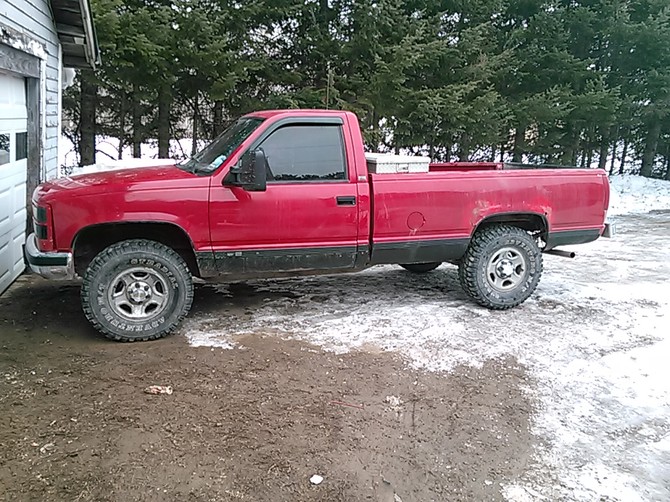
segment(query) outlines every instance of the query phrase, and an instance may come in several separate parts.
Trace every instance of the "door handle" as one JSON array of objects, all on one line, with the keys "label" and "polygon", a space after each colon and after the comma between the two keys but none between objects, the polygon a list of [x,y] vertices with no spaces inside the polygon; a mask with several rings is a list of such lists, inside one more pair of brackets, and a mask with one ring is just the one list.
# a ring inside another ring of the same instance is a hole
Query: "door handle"
[{"label": "door handle", "polygon": [[354,196],[338,196],[336,197],[337,205],[344,206],[355,206],[356,204],[356,197]]}]

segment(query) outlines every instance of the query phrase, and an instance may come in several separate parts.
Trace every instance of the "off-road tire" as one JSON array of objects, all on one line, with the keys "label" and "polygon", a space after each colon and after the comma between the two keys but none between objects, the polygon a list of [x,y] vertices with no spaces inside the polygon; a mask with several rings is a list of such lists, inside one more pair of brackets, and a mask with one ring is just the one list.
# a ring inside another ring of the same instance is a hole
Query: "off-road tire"
[{"label": "off-road tire", "polygon": [[[151,240],[134,239],[116,243],[103,250],[92,261],[85,272],[81,293],[82,308],[86,317],[96,329],[109,339],[122,342],[145,341],[164,337],[171,333],[189,312],[193,298],[193,284],[192,277],[186,264],[179,254],[167,246]],[[131,287],[135,290],[146,289],[149,293],[139,292],[144,295],[154,295],[155,299],[144,300],[146,308],[129,298]],[[129,287],[127,281],[134,282]],[[130,318],[134,314],[138,318]]]},{"label": "off-road tire", "polygon": [[[462,287],[469,297],[479,304],[490,309],[503,310],[512,308],[524,302],[535,290],[540,280],[543,268],[542,254],[534,238],[523,229],[508,225],[496,225],[483,228],[475,233],[459,266],[459,277]],[[515,274],[513,279],[518,280],[518,285],[511,281],[506,290],[495,287],[495,282],[505,281],[499,277],[495,277],[495,271],[491,272],[491,267],[495,268],[496,253],[505,253],[508,249],[511,256],[525,267],[522,274]]]},{"label": "off-road tire", "polygon": [[428,263],[406,264],[400,264],[401,267],[413,273],[420,274],[426,273],[436,269],[443,263],[441,262],[432,262]]}]

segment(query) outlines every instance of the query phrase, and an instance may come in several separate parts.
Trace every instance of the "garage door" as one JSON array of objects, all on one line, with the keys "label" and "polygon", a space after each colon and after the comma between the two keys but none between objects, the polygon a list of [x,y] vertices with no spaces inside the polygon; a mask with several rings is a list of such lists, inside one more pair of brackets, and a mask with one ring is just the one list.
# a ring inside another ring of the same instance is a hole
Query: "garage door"
[{"label": "garage door", "polygon": [[0,295],[13,282],[24,269],[22,250],[25,240],[26,218],[27,139],[27,114],[25,84],[24,79],[6,74],[0,73]]}]

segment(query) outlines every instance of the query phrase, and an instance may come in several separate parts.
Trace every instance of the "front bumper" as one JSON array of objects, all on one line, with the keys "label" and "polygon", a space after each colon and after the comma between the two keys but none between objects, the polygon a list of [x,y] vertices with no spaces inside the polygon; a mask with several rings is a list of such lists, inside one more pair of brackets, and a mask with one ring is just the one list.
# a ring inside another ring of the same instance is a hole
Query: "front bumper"
[{"label": "front bumper", "polygon": [[27,238],[24,251],[25,260],[28,266],[34,273],[38,274],[47,279],[54,280],[66,280],[75,278],[75,273],[72,253],[68,252],[42,252],[37,247],[37,242],[35,234],[30,234]]}]

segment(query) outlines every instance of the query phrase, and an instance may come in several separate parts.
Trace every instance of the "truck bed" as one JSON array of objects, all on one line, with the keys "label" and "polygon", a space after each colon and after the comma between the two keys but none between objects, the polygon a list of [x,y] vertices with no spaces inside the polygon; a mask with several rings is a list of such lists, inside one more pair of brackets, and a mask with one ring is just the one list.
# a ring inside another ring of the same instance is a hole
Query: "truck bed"
[{"label": "truck bed", "polygon": [[520,168],[498,163],[453,163],[449,164],[433,164],[429,173],[391,174],[370,174],[373,204],[372,211],[372,263],[411,263],[456,260],[463,255],[476,228],[482,224],[504,216],[508,221],[517,214],[524,218],[535,218],[538,226],[544,227],[543,238],[547,244],[545,250],[564,244],[577,244],[595,240],[601,235],[609,196],[609,187],[604,171],[591,169]]}]

